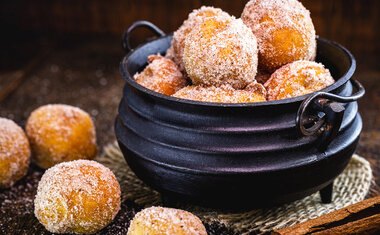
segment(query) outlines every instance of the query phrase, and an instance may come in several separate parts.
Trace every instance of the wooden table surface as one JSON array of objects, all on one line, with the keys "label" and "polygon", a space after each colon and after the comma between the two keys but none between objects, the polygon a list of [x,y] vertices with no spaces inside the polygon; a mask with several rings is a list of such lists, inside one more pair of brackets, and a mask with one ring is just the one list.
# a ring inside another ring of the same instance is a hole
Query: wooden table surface
[{"label": "wooden table surface", "polygon": [[[22,33],[12,33],[13,37],[0,39],[1,44],[0,65],[0,117],[5,117],[13,120],[24,127],[27,118],[32,111],[42,105],[50,103],[62,103],[77,106],[87,111],[91,115],[95,122],[97,134],[97,141],[100,151],[107,144],[115,140],[113,124],[124,83],[118,69],[119,63],[124,54],[122,50],[119,37],[94,35],[90,36],[70,35],[35,35],[24,32]],[[357,153],[370,161],[376,181],[367,197],[379,196],[380,174],[380,59],[379,53],[371,53],[355,55],[358,63],[357,71],[354,76],[365,86],[367,94],[359,103],[359,110],[363,118],[364,126]],[[32,165],[29,175],[14,187],[23,189],[23,194],[17,196],[17,189],[0,191],[0,233],[11,232],[27,234],[32,234],[31,230],[38,231],[48,234],[41,226],[37,224],[33,215],[33,208],[32,201],[37,181],[32,181],[41,176],[42,172]],[[126,232],[120,226],[128,227],[129,220],[140,207],[129,201],[123,205],[122,212],[108,230],[102,230],[101,234],[115,233],[115,231]],[[210,234],[230,233],[224,227],[219,224],[207,225]],[[22,201],[22,197],[30,199]],[[26,209],[25,213],[19,212]]]}]

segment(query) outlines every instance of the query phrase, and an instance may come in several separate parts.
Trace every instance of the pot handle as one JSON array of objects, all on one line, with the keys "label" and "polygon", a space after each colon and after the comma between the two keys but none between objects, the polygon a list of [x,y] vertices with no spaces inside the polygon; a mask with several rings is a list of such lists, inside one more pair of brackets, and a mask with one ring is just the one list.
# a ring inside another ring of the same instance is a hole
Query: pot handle
[{"label": "pot handle", "polygon": [[122,43],[123,47],[127,53],[128,53],[133,50],[130,43],[130,37],[133,31],[137,28],[143,27],[148,29],[158,36],[161,37],[166,35],[163,31],[156,26],[150,22],[146,21],[136,21],[126,29],[126,30],[123,34],[122,39]]},{"label": "pot handle", "polygon": [[[335,138],[339,131],[342,122],[345,109],[340,103],[345,103],[354,102],[361,98],[365,94],[365,90],[361,83],[355,79],[351,79],[352,83],[357,90],[358,91],[350,96],[340,96],[335,94],[323,92],[316,92],[303,101],[298,110],[296,118],[296,127],[301,135],[308,136],[314,135],[318,133],[321,134],[321,139],[318,148],[323,151],[327,148],[331,141]],[[317,114],[306,116],[306,113],[309,109],[317,112]]]}]

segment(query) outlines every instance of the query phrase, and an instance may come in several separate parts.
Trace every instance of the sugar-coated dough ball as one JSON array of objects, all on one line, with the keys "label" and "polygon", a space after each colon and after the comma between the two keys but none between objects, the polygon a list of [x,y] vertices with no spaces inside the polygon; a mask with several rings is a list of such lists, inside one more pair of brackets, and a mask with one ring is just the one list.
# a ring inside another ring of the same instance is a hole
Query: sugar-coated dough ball
[{"label": "sugar-coated dough ball", "polygon": [[182,210],[170,208],[158,207],[151,207],[146,209],[145,209],[136,214],[129,227],[127,235],[144,235],[142,234],[157,235],[169,234],[172,235],[207,235],[206,229],[199,218],[189,212]]},{"label": "sugar-coated dough ball", "polygon": [[49,231],[53,233],[67,233],[88,234],[95,233],[109,224],[114,218],[120,209],[121,200],[120,199],[121,194],[119,184],[114,174],[106,167],[94,161],[86,160],[75,160],[77,161],[66,162],[58,164],[50,168],[45,172],[40,181],[34,203],[35,209],[35,215],[42,225]]},{"label": "sugar-coated dough ball", "polygon": [[6,188],[10,187],[17,181],[26,175],[29,166],[31,153],[29,143],[27,138],[24,132],[16,123],[11,120],[4,118],[0,118],[0,188]]},{"label": "sugar-coated dough ball", "polygon": [[259,51],[259,67],[270,72],[272,72],[284,65],[299,60],[314,60],[316,53],[316,33],[310,16],[310,12],[297,0],[250,0],[245,7],[241,17],[245,24],[249,26],[257,38]]},{"label": "sugar-coated dough ball", "polygon": [[169,96],[173,94],[187,85],[187,80],[182,74],[177,65],[171,60],[166,58],[159,55],[150,55],[148,58],[149,65],[140,73],[135,75],[135,81],[141,85],[149,89]]},{"label": "sugar-coated dough ball", "polygon": [[92,159],[96,156],[97,152],[96,137],[94,125],[89,115],[84,111],[73,106],[58,104],[52,105],[45,105],[33,111],[27,121],[26,128],[26,132],[30,142],[35,162],[41,167],[46,169],[60,162],[82,159]]},{"label": "sugar-coated dough ball", "polygon": [[231,16],[228,17],[216,16],[205,19],[202,24],[195,27],[186,39],[183,59],[186,71],[194,85],[213,86],[219,86],[227,84],[231,85],[234,89],[240,89],[253,82],[257,71],[257,44],[256,39],[252,32],[242,21]]},{"label": "sugar-coated dough ball", "polygon": [[264,87],[260,84],[254,81],[250,84],[243,90],[237,90],[228,85],[224,85],[220,87],[214,87],[190,86],[183,88],[172,96],[179,98],[192,100],[205,102],[226,103],[244,103],[259,102],[266,101],[266,92]]},{"label": "sugar-coated dough ball", "polygon": [[309,61],[297,61],[286,65],[282,67],[273,73],[268,81],[264,85],[267,90],[267,97],[268,101],[284,99],[299,96],[318,91],[334,83],[335,81],[328,70],[320,63],[313,62]]},{"label": "sugar-coated dough ball", "polygon": [[179,67],[181,71],[184,71],[184,65],[182,60],[184,47],[185,47],[185,41],[189,34],[195,26],[202,23],[206,18],[215,16],[219,15],[227,17],[230,15],[218,8],[202,6],[200,9],[193,10],[189,15],[187,20],[185,20],[178,30],[174,32],[171,46],[167,52],[166,56],[174,61]]}]

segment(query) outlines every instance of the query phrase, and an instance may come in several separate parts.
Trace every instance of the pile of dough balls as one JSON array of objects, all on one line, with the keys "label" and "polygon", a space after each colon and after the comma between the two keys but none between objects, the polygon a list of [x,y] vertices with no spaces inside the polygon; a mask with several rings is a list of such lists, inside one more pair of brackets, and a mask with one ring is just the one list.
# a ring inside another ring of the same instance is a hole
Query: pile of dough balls
[{"label": "pile of dough balls", "polygon": [[86,160],[75,160],[77,161],[66,162],[58,164],[50,168],[45,172],[40,181],[34,203],[35,209],[35,215],[42,225],[49,231],[53,233],[67,233],[88,234],[95,233],[109,224],[114,218],[120,209],[121,202],[120,197],[121,193],[119,184],[114,174],[106,167],[94,161]]},{"label": "pile of dough balls", "polygon": [[207,235],[206,229],[199,218],[189,212],[183,210],[170,208],[158,207],[151,207],[143,210],[136,214],[129,227],[127,235],[135,235],[148,234],[153,235],[170,234],[203,235]]},{"label": "pile of dough balls", "polygon": [[[175,33],[170,47],[166,53],[166,59],[176,64],[176,68],[169,62],[153,65],[152,56],[149,57],[149,64],[142,73],[134,75],[136,82],[147,88],[160,93],[178,98],[205,102],[228,103],[245,103],[269,101],[290,98],[318,91],[334,83],[330,73],[322,64],[314,62],[316,55],[316,33],[308,10],[297,0],[250,0],[246,5],[239,20],[218,8],[204,6],[199,9],[193,11]],[[280,71],[289,70],[292,79],[279,75]],[[155,55],[154,58],[159,58],[163,61],[162,57]],[[298,66],[289,66],[294,63]],[[262,87],[257,86],[258,82]]]},{"label": "pile of dough balls", "polygon": [[53,166],[58,163],[81,159],[92,159],[96,156],[97,152],[96,138],[94,125],[89,115],[84,111],[78,108],[72,106],[60,104],[42,106],[31,113],[26,125],[26,133],[30,142],[35,163],[42,168],[46,169]]},{"label": "pile of dough balls", "polygon": [[29,142],[23,130],[16,123],[11,120],[3,118],[0,118],[0,188],[7,188],[13,186],[15,182],[25,176],[27,172],[29,167],[31,151],[30,149]]}]

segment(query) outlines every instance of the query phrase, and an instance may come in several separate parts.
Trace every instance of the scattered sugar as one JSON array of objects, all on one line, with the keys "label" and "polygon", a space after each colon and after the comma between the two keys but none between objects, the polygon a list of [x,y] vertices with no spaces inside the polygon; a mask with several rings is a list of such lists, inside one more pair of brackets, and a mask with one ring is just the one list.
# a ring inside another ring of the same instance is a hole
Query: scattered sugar
[{"label": "scattered sugar", "polygon": [[99,79],[99,84],[103,86],[106,86],[108,83],[107,79],[104,77],[103,77]]},{"label": "scattered sugar", "polygon": [[52,73],[57,73],[60,69],[58,65],[54,64],[52,65],[51,65],[50,69]]}]

